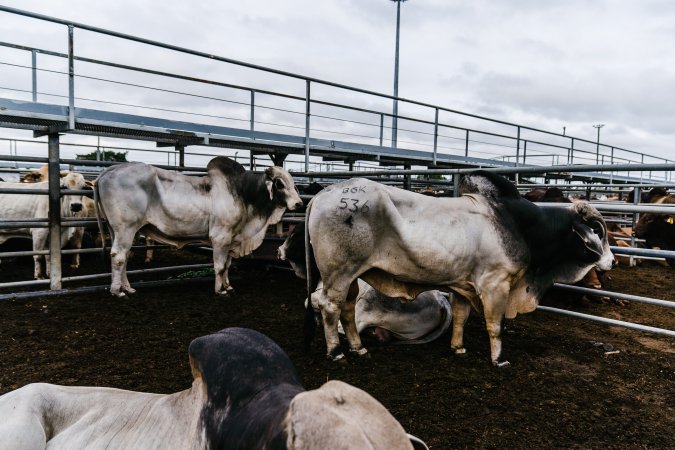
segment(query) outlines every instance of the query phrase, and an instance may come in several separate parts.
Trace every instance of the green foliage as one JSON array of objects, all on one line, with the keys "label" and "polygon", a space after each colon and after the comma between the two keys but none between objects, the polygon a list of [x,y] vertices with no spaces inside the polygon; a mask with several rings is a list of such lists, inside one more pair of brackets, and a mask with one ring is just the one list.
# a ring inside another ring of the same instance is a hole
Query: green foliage
[{"label": "green foliage", "polygon": [[427,175],[417,175],[416,178],[418,180],[443,180],[447,179],[442,175],[440,174],[431,174]]},{"label": "green foliage", "polygon": [[[101,152],[101,160],[104,161],[123,162],[127,162],[126,156],[128,152],[117,152],[105,150]],[[82,160],[96,160],[96,152],[93,152],[85,154],[77,154],[75,159]]]}]

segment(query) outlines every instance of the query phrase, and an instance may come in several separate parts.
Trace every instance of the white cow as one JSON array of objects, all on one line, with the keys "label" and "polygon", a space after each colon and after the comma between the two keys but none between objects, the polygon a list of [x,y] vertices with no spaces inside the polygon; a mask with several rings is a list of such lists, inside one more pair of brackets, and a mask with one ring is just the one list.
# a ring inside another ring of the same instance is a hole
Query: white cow
[{"label": "white cow", "polygon": [[[0,194],[0,220],[9,221],[20,221],[28,219],[47,219],[49,210],[49,200],[47,195],[41,194]],[[47,241],[49,234],[49,228],[31,228],[24,227],[9,229],[0,229],[0,244],[11,238],[32,238],[34,251],[45,250],[47,246]],[[82,195],[66,195],[61,197],[61,218],[74,217],[82,208]],[[62,172],[60,180],[61,189],[81,190],[86,188],[86,183],[82,174],[73,172]],[[39,189],[48,190],[48,182],[30,183],[21,183],[1,182],[0,187],[15,189]],[[44,256],[34,255],[34,279],[41,279],[45,277],[41,262]],[[61,227],[61,247],[65,245],[74,232],[74,227]],[[49,275],[49,258],[46,258],[46,274]]]},{"label": "white cow", "polygon": [[227,295],[233,290],[229,282],[228,271],[232,258],[249,254],[262,243],[268,226],[279,222],[286,209],[293,210],[303,206],[292,177],[282,167],[269,167],[261,174],[246,172],[240,164],[226,157],[216,157],[207,164],[208,175],[201,177],[188,176],[140,163],[127,163],[108,168],[99,177],[97,183],[98,197],[104,213],[114,233],[114,238],[111,250],[112,270],[111,294],[119,296],[135,292],[128,281],[126,273],[127,256],[135,235],[139,232],[156,241],[181,247],[189,243],[210,243],[213,249],[216,294]]},{"label": "white cow", "polygon": [[190,389],[168,395],[136,392],[97,387],[71,387],[46,384],[31,384],[0,397],[0,450],[85,449],[226,449],[230,450],[271,449],[307,450],[314,449],[361,449],[384,450],[427,449],[423,442],[406,434],[399,422],[376,400],[365,392],[340,381],[329,381],[317,390],[305,391],[288,356],[266,336],[250,329],[231,328],[193,340],[189,348],[189,359],[194,380]]},{"label": "white cow", "polygon": [[575,203],[567,209],[543,209],[522,198],[514,186],[503,177],[479,170],[463,179],[461,198],[434,198],[383,185],[364,179],[354,179],[332,185],[315,196],[308,207],[306,222],[311,246],[323,287],[312,294],[321,309],[329,359],[336,360],[343,358],[336,325],[341,321],[352,352],[358,355],[367,353],[361,342],[356,326],[353,283],[359,277],[386,295],[412,300],[421,292],[431,289],[457,293],[452,305],[453,319],[452,348],[458,353],[464,353],[463,327],[472,306],[484,315],[489,336],[492,364],[502,367],[509,363],[501,360],[501,320],[534,310],[544,292],[555,282],[576,282],[593,266],[603,270],[611,269],[614,259],[608,245],[606,226],[600,214],[588,203]]}]

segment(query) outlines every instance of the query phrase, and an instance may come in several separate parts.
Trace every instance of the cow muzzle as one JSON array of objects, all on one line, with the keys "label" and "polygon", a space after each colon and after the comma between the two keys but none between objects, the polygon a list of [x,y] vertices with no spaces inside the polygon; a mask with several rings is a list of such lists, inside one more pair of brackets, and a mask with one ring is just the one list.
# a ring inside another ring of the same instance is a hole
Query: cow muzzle
[{"label": "cow muzzle", "polygon": [[72,203],[71,202],[70,207],[71,212],[76,213],[81,211],[83,207],[82,203]]}]

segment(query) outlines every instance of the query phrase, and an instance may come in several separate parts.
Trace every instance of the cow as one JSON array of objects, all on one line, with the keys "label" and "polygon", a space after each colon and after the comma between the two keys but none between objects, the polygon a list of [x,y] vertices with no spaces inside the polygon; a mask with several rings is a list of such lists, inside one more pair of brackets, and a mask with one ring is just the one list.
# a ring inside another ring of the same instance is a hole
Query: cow
[{"label": "cow", "polygon": [[[419,344],[431,342],[441,336],[450,326],[452,315],[450,301],[446,295],[438,291],[430,291],[419,294],[413,303],[383,295],[361,280],[358,280],[358,294],[356,294],[356,306],[355,317],[357,330],[363,338],[372,339],[380,343]],[[277,251],[278,258],[289,263],[297,276],[302,279],[307,279],[305,257],[304,224],[298,224],[289,231],[289,235]],[[314,314],[309,314],[305,326],[306,338],[313,336]],[[311,268],[316,285],[312,289],[322,286],[318,278],[318,269],[312,259]],[[320,311],[317,304],[310,305],[308,301],[304,307]],[[309,342],[305,341],[305,349],[309,348]]]},{"label": "cow", "polygon": [[207,166],[208,176],[193,177],[138,162],[126,163],[109,167],[98,178],[96,186],[99,205],[114,235],[111,249],[112,273],[111,294],[121,297],[135,292],[128,281],[126,271],[127,257],[137,231],[156,241],[181,247],[189,243],[210,243],[213,249],[216,295],[229,295],[233,290],[228,279],[228,270],[232,259],[249,254],[262,243],[268,226],[279,222],[286,209],[295,210],[304,206],[290,174],[282,167],[269,167],[261,174],[246,172],[242,165],[229,158],[220,156],[212,159]]},{"label": "cow", "polygon": [[[658,200],[668,196],[668,192],[665,188],[661,187],[654,187],[646,192],[642,189],[640,196],[640,203],[662,203]],[[637,189],[637,188],[628,193],[626,201],[628,203],[634,203],[635,197],[635,193]]]},{"label": "cow", "polygon": [[[18,221],[29,219],[47,218],[49,210],[49,200],[47,195],[39,194],[0,194],[0,220]],[[23,228],[4,229],[0,230],[0,245],[11,238],[20,237],[32,237],[33,251],[46,250],[49,233],[49,228]],[[61,217],[75,217],[83,208],[82,195],[66,195],[61,197],[61,203],[60,213]],[[60,185],[61,189],[81,190],[88,187],[82,174],[74,172],[61,172]],[[15,189],[37,189],[48,190],[48,181],[35,183],[21,183],[3,182],[0,187]],[[34,279],[45,279],[45,273],[49,276],[49,258],[46,258],[46,272],[42,268],[43,255],[34,255]],[[74,227],[61,227],[61,247],[65,246],[71,238],[74,232]]]},{"label": "cow", "polygon": [[332,380],[315,390],[305,391],[290,360],[284,351],[270,339],[257,331],[241,328],[229,328],[193,340],[189,347],[189,361],[193,379],[191,388],[172,394],[157,394],[98,387],[62,386],[42,383],[30,384],[0,397],[0,449],[129,449],[285,449],[402,449],[427,449],[423,442],[409,435],[385,407],[366,392],[340,381]]},{"label": "cow", "polygon": [[615,260],[608,246],[606,226],[602,217],[588,202],[578,202],[565,209],[543,209],[522,198],[513,184],[501,176],[485,171],[475,171],[463,178],[459,198],[434,198],[357,178],[330,186],[315,196],[309,205],[306,220],[308,236],[324,288],[311,293],[321,310],[329,360],[337,361],[343,358],[337,330],[338,319],[342,321],[351,352],[357,355],[367,354],[356,329],[354,296],[348,294],[356,278],[362,279],[385,295],[413,299],[421,292],[432,289],[456,293],[452,306],[453,324],[451,346],[456,353],[464,353],[463,329],[471,307],[483,313],[489,337],[492,364],[498,367],[508,367],[508,361],[501,361],[501,320],[534,310],[545,291],[555,282],[577,282],[592,266],[608,271]]},{"label": "cow", "polygon": [[[641,215],[639,220],[635,228],[635,236],[646,241],[647,248],[655,248],[665,250],[675,251],[675,215],[658,214],[650,213],[646,213]],[[666,261],[671,267],[675,267],[675,258],[666,258]]]},{"label": "cow", "polygon": [[[637,238],[645,239],[647,248],[656,248],[664,250],[675,250],[675,234],[674,215],[649,213],[646,213],[641,215],[635,228],[634,233]],[[665,188],[659,187],[654,187],[647,194],[643,194],[642,202],[647,203],[667,205],[675,205],[675,194],[669,194]],[[672,267],[675,267],[675,258],[666,258],[666,262]]]}]

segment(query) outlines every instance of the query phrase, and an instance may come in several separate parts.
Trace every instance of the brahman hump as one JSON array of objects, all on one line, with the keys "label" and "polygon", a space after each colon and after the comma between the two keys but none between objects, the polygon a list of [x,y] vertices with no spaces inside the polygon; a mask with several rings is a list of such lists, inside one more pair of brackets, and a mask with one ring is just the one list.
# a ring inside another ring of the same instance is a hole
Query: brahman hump
[{"label": "brahman hump", "polygon": [[544,292],[555,282],[577,282],[593,267],[609,271],[614,260],[608,245],[605,223],[598,211],[586,202],[576,203],[565,209],[543,209],[520,197],[516,188],[506,178],[484,171],[477,171],[463,178],[460,198],[434,198],[383,185],[364,179],[354,179],[332,185],[316,195],[309,205],[306,221],[313,254],[324,286],[312,294],[321,310],[329,359],[338,360],[344,357],[339,344],[337,324],[341,320],[352,353],[363,356],[366,352],[356,328],[355,313],[355,288],[349,289],[359,277],[387,296],[413,299],[421,292],[432,289],[456,293],[452,306],[453,318],[452,347],[456,353],[464,353],[463,330],[471,306],[484,315],[490,340],[491,358],[493,365],[504,366],[509,363],[501,360],[501,320],[534,310]]},{"label": "brahman hump", "polygon": [[31,384],[0,397],[0,449],[144,449],[217,449],[238,450],[261,449],[394,449],[428,448],[418,439],[407,435],[402,427],[384,407],[366,392],[339,381],[329,381],[317,390],[305,391],[287,355],[270,339],[256,331],[240,328],[231,328],[193,340],[189,348],[189,358],[194,380],[191,388],[174,394],[164,395],[97,387],[71,387],[46,384]]},{"label": "brahman hump", "polygon": [[190,243],[203,243],[212,245],[215,274],[215,294],[226,295],[233,291],[229,281],[228,270],[232,259],[249,254],[262,243],[268,226],[279,222],[286,209],[295,210],[303,206],[291,175],[282,167],[268,167],[263,174],[248,172],[237,162],[225,157],[216,157],[207,164],[208,175],[201,177],[188,176],[141,163],[128,163],[110,167],[99,176],[96,187],[100,204],[114,235],[111,251],[112,273],[111,294],[119,296],[135,292],[128,281],[126,271],[127,257],[137,231],[155,241],[181,247]]}]

